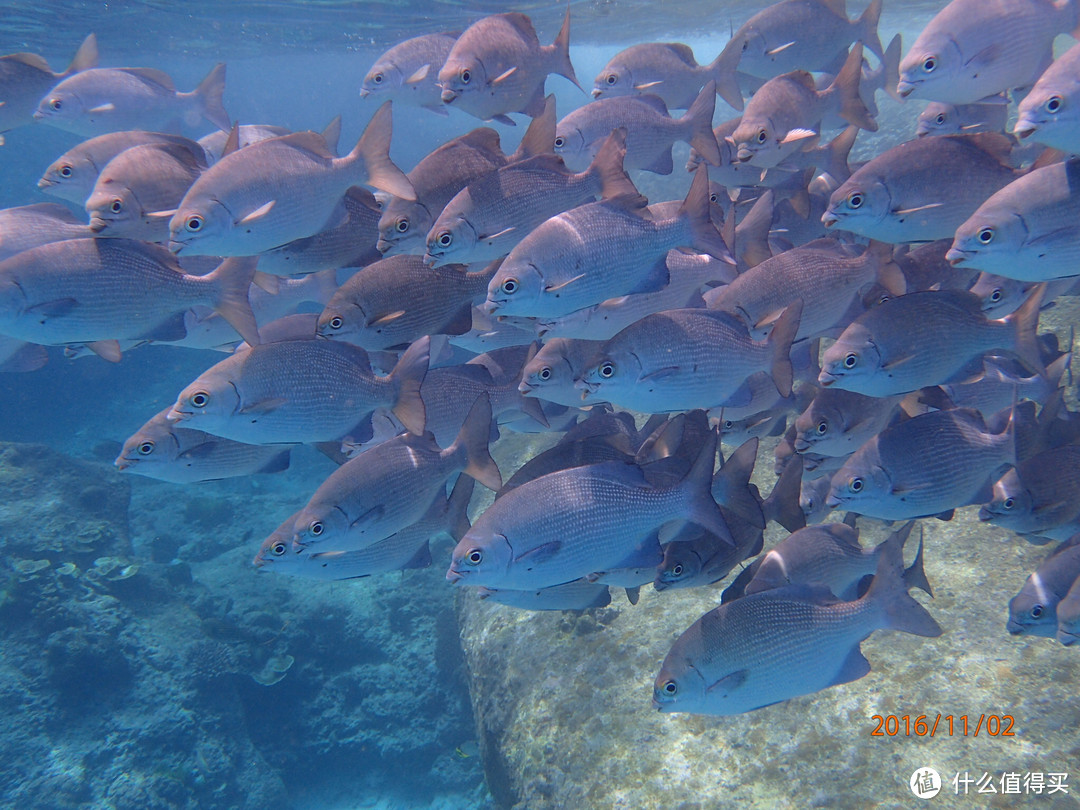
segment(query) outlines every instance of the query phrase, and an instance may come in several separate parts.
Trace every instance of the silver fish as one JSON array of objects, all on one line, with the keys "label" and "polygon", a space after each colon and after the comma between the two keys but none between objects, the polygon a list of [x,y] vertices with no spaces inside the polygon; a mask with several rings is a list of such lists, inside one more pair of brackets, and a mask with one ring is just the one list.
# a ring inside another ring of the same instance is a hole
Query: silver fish
[{"label": "silver fish", "polygon": [[0,332],[40,344],[91,343],[106,359],[119,360],[118,339],[183,338],[183,313],[195,305],[210,306],[223,315],[241,334],[258,343],[258,334],[247,296],[253,273],[253,263],[239,260],[225,261],[213,272],[202,277],[185,274],[169,251],[157,245],[125,239],[71,239],[26,250],[0,263]]},{"label": "silver fish", "polygon": [[1052,60],[1052,45],[1056,34],[1074,32],[1080,25],[1080,8],[1075,0],[999,0],[989,3],[984,0],[951,0],[925,27],[901,62],[898,91],[902,97],[915,97],[956,104],[976,103],[1012,89],[1031,86]]},{"label": "silver fish", "polygon": [[575,379],[585,371],[585,364],[590,361],[602,345],[602,341],[556,338],[547,341],[531,359],[524,365],[518,389],[525,395],[573,407],[581,404],[581,393],[575,386]]},{"label": "silver fish", "polygon": [[33,114],[42,96],[60,81],[76,73],[96,66],[98,59],[96,36],[91,33],[84,40],[67,69],[62,73],[54,73],[46,61],[36,54],[18,53],[0,56],[0,99],[4,100],[0,107],[0,145],[4,145],[2,133],[33,123]]},{"label": "silver fish", "polygon": [[898,416],[902,396],[876,398],[836,388],[825,388],[818,392],[805,410],[795,421],[796,436],[794,445],[796,452],[837,457],[847,456],[879,433]]},{"label": "silver fish", "polygon": [[130,148],[120,153],[103,168],[85,205],[90,221],[90,229],[103,237],[121,237],[162,243],[169,239],[169,220],[177,205],[192,184],[206,168],[201,147],[195,152],[177,144],[148,144]]},{"label": "silver fish", "polygon": [[743,100],[733,69],[725,69],[721,56],[708,65],[698,64],[690,47],[682,43],[649,42],[634,45],[621,51],[609,61],[596,77],[591,95],[595,98],[650,94],[660,97],[669,108],[686,109],[692,105],[702,87],[711,80],[717,92],[732,107],[742,110]]},{"label": "silver fish", "polygon": [[1004,132],[1009,112],[1008,106],[1003,104],[963,104],[957,105],[931,101],[919,115],[916,136],[921,137],[928,135],[971,134],[982,132]]},{"label": "silver fish", "polygon": [[1031,457],[1009,471],[994,484],[993,498],[979,510],[979,519],[1015,532],[1030,539],[1066,540],[1080,532],[1080,446],[1071,445],[1046,450]]},{"label": "silver fish", "polygon": [[1016,463],[1015,433],[1011,419],[1000,433],[990,433],[978,412],[965,409],[929,412],[887,428],[856,451],[833,476],[827,504],[833,507],[885,520],[905,520],[917,517],[950,516],[955,508],[978,501],[990,477],[1003,465]]},{"label": "silver fish", "polygon": [[476,590],[481,599],[525,610],[548,610],[579,611],[607,606],[611,601],[610,591],[607,585],[595,583],[584,578],[563,584],[531,591],[486,588],[482,586]]},{"label": "silver fish", "polygon": [[167,417],[173,422],[185,421],[184,426],[252,444],[272,444],[339,440],[379,406],[393,406],[394,413],[416,435],[424,432],[424,407],[419,393],[428,362],[428,339],[418,341],[406,352],[390,375],[378,378],[372,371],[365,351],[341,342],[307,339],[267,343],[230,357],[214,365],[182,391]]},{"label": "silver fish", "polygon": [[974,408],[987,417],[1006,409],[1016,400],[1028,399],[1041,403],[1045,403],[1059,386],[1065,373],[1070,367],[1072,353],[1066,353],[1046,366],[1046,373],[1029,375],[1019,364],[1007,357],[990,355],[983,358],[983,372],[978,379],[962,384],[947,384],[940,387],[944,393],[957,407]]},{"label": "silver fish", "polygon": [[180,93],[167,73],[151,68],[93,68],[76,73],[60,82],[42,97],[33,116],[37,121],[86,137],[125,130],[149,130],[178,131],[183,127],[194,128],[204,119],[220,129],[228,130],[231,125],[229,115],[221,104],[225,85],[225,64],[219,62],[193,92]]},{"label": "silver fish", "polygon": [[626,129],[624,166],[628,169],[641,169],[663,175],[673,172],[672,147],[677,140],[687,142],[710,164],[719,165],[721,160],[718,146],[712,130],[712,120],[716,97],[714,83],[708,82],[682,117],[673,120],[668,113],[667,106],[660,97],[649,95],[603,98],[575,110],[558,122],[554,144],[555,151],[571,168],[582,170],[595,158],[600,147],[611,132],[619,128]]},{"label": "silver fish", "polygon": [[0,260],[6,259],[24,250],[53,242],[76,238],[86,238],[94,236],[88,225],[80,220],[65,206],[53,203],[37,203],[31,205],[0,209]]},{"label": "silver fish", "polygon": [[[405,199],[414,197],[409,181],[391,161],[388,154],[391,132],[391,112],[387,103],[375,113],[350,155],[337,159],[328,150],[321,134],[302,132],[261,141],[227,155],[207,170],[188,190],[169,223],[170,236],[175,252],[206,255],[253,255],[321,231],[343,219],[344,211],[341,200],[350,186],[368,183]],[[266,172],[267,165],[276,167],[273,173]]]},{"label": "silver fish", "polygon": [[679,637],[668,653],[654,683],[653,704],[661,711],[721,715],[737,714],[861,678],[870,671],[870,664],[860,651],[860,643],[877,629],[894,629],[927,637],[940,636],[941,629],[927,611],[907,594],[902,574],[903,560],[898,537],[883,550],[872,584],[864,597],[852,602],[841,602],[824,586],[793,585],[736,599],[705,614]]},{"label": "silver fish", "polygon": [[869,238],[892,243],[930,241],[947,238],[977,209],[982,201],[1014,180],[1018,175],[1009,163],[1012,143],[1008,137],[994,133],[914,139],[887,150],[853,173],[851,177],[832,193],[822,221],[827,227],[837,226]]},{"label": "silver fish", "polygon": [[541,46],[530,19],[522,13],[497,14],[482,18],[470,26],[458,37],[438,74],[442,103],[451,104],[478,118],[513,124],[507,113],[518,111],[533,118],[543,112],[545,79],[551,71],[562,75],[580,88],[569,55],[569,29],[570,17],[568,9],[560,32],[551,46]]},{"label": "silver fish", "polygon": [[1068,153],[1080,153],[1080,122],[1076,115],[1076,106],[1080,99],[1077,95],[1077,76],[1080,71],[1080,48],[1074,45],[1043,72],[1035,84],[1019,104],[1017,121],[1012,131],[1021,138],[1031,138],[1035,141]]},{"label": "silver fish", "polygon": [[378,57],[363,79],[359,95],[363,98],[372,97],[389,99],[402,104],[422,107],[444,116],[448,115],[440,96],[439,74],[456,41],[458,32],[429,34],[411,38],[397,44]]},{"label": "silver fish", "polygon": [[245,477],[253,474],[278,472],[288,468],[291,450],[278,447],[248,445],[175,425],[166,418],[167,408],[151,419],[125,441],[122,450],[115,463],[119,470],[173,483],[182,484],[236,477]]},{"label": "silver fish", "polygon": [[38,182],[38,188],[47,194],[64,199],[82,206],[91,193],[100,172],[108,162],[125,150],[136,146],[155,143],[182,145],[197,154],[198,143],[182,136],[173,134],[135,130],[102,134],[85,141],[64,153],[50,165]]},{"label": "silver fish", "polygon": [[1057,627],[1057,606],[1080,576],[1080,543],[1074,538],[1057,546],[1028,578],[1021,590],[1009,603],[1009,615],[1006,628],[1011,635],[1054,637]]}]

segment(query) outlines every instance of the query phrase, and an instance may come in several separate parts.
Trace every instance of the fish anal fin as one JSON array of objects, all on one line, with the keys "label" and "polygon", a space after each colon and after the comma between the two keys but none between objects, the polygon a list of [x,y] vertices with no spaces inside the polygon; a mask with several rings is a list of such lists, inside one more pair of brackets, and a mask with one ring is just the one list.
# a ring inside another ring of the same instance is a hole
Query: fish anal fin
[{"label": "fish anal fin", "polygon": [[851,650],[843,662],[840,668],[829,685],[837,685],[852,682],[862,678],[872,670],[869,663],[861,651],[857,644]]}]

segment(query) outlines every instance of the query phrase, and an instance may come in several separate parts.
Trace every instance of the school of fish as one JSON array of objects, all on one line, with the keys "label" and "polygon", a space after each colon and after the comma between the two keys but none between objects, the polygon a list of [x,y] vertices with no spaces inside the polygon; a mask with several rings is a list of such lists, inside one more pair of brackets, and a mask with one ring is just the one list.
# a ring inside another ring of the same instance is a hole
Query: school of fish
[{"label": "school of fish", "polygon": [[[872,668],[859,646],[873,631],[894,629],[932,639],[943,631],[911,588],[933,594],[910,536],[921,519],[949,520],[958,508],[1052,550],[1008,606],[1008,633],[1080,640],[1080,416],[1066,407],[1072,346],[1039,324],[1058,297],[1080,294],[1080,61],[1080,44],[1053,56],[1057,36],[1080,37],[1080,0],[950,0],[910,46],[878,37],[882,0],[850,19],[845,0],[783,0],[758,11],[702,61],[685,43],[641,42],[611,56],[587,94],[570,60],[570,10],[549,46],[524,13],[501,13],[394,44],[356,86],[372,116],[358,142],[339,148],[340,118],[316,132],[232,121],[223,105],[226,65],[216,64],[190,93],[153,67],[100,67],[92,34],[62,74],[33,53],[0,56],[0,130],[51,125],[87,139],[42,169],[39,190],[54,200],[0,211],[0,372],[32,372],[50,359],[49,346],[114,362],[147,342],[224,352],[125,442],[117,468],[181,485],[285,470],[296,445],[313,444],[339,464],[261,544],[254,561],[259,570],[330,581],[431,566],[491,601],[526,610],[581,610],[610,604],[612,592],[711,586],[732,576],[717,607],[695,620],[669,649],[652,688],[659,711],[734,715],[864,677]],[[406,172],[389,157],[395,110],[407,105],[441,117],[454,107],[484,124],[441,145]],[[878,131],[878,93],[926,106],[904,142],[851,163],[862,132]],[[507,432],[558,434],[517,470],[500,470],[489,450]],[[690,146],[682,199],[650,201],[638,191],[644,177],[675,174],[674,144]],[[775,483],[765,495],[751,481],[760,451],[775,445]],[[877,548],[859,545],[859,521],[899,522]],[[503,151],[499,129],[530,119],[516,152]],[[469,522],[476,482],[495,498]],[[772,549],[762,547],[770,521],[791,533]],[[558,98],[545,89],[550,73],[572,82]]]}]

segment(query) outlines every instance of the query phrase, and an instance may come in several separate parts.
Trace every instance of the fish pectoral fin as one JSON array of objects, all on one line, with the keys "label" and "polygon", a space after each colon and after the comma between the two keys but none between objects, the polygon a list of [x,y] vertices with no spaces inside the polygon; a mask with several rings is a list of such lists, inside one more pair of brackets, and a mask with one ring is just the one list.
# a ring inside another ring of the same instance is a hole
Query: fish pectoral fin
[{"label": "fish pectoral fin", "polygon": [[767,49],[766,54],[770,56],[774,56],[795,45],[796,43],[795,41],[791,41],[784,44],[768,50]]},{"label": "fish pectoral fin", "polygon": [[1063,238],[1067,238],[1071,239],[1075,233],[1075,227],[1065,227],[1052,230],[1030,239],[1025,240],[1025,246],[1033,246],[1044,243]]},{"label": "fish pectoral fin", "polygon": [[559,284],[549,285],[544,288],[544,292],[556,292],[565,288],[571,284],[585,277],[586,273],[583,273]]},{"label": "fish pectoral fin", "polygon": [[845,660],[829,685],[837,685],[852,682],[861,678],[868,674],[871,670],[869,662],[861,652],[860,647],[857,645],[851,649]]},{"label": "fish pectoral fin", "polygon": [[942,207],[945,203],[931,203],[920,206],[904,209],[894,209],[892,214],[904,216],[919,212]]},{"label": "fish pectoral fin", "polygon": [[982,65],[991,63],[999,57],[1003,49],[1003,43],[999,42],[992,43],[975,54],[965,62],[965,66]]},{"label": "fish pectoral fin", "polygon": [[175,214],[178,209],[171,209],[169,210],[164,210],[151,212],[147,212],[143,215],[149,219],[171,219]]},{"label": "fish pectoral fin", "polygon": [[928,482],[920,484],[912,485],[894,485],[891,490],[891,493],[895,495],[903,495],[909,493],[916,492],[932,488],[932,484]]},{"label": "fish pectoral fin", "polygon": [[247,214],[235,223],[239,225],[249,224],[258,220],[267,215],[276,204],[276,200],[271,200]]},{"label": "fish pectoral fin", "polygon": [[115,110],[115,104],[109,102],[89,109],[87,112],[94,113],[106,112]]},{"label": "fish pectoral fin", "polygon": [[42,302],[26,308],[26,313],[32,313],[34,317],[60,317],[69,313],[78,305],[78,300],[72,297],[68,297]]},{"label": "fish pectoral fin", "polygon": [[707,687],[706,693],[711,694],[728,695],[742,687],[748,678],[749,670],[743,669],[728,674]]},{"label": "fish pectoral fin", "polygon": [[916,358],[914,353],[908,353],[899,356],[882,365],[881,368],[884,370],[890,370],[890,371],[899,367]]},{"label": "fish pectoral fin", "polygon": [[514,558],[514,563],[525,563],[529,565],[536,565],[541,564],[553,558],[558,552],[562,545],[561,541],[552,541],[538,546],[522,553]]},{"label": "fish pectoral fin", "polygon": [[404,82],[406,84],[414,84],[419,82],[426,78],[430,71],[431,66],[430,63],[423,65],[411,74]]},{"label": "fish pectoral fin", "polygon": [[490,245],[497,239],[510,233],[516,230],[515,226],[510,226],[492,234],[481,237],[485,242]]},{"label": "fish pectoral fin", "polygon": [[118,340],[112,339],[110,340],[98,341],[87,343],[86,347],[103,359],[115,363],[121,362],[122,354]]},{"label": "fish pectoral fin", "polygon": [[278,397],[261,400],[245,405],[239,409],[239,413],[244,414],[270,413],[277,409],[288,401],[284,398]]},{"label": "fish pectoral fin", "polygon": [[350,529],[355,529],[378,519],[382,517],[384,510],[382,505],[373,507],[359,516],[350,523]]},{"label": "fish pectoral fin", "polygon": [[367,322],[366,326],[381,326],[392,322],[400,318],[406,313],[403,309],[398,311],[392,312]]},{"label": "fish pectoral fin", "polygon": [[505,71],[491,81],[492,85],[500,84],[506,80],[518,70],[517,66],[514,66]]},{"label": "fish pectoral fin", "polygon": [[786,144],[818,136],[817,132],[813,130],[801,128],[797,128],[788,131],[784,137],[779,143]]},{"label": "fish pectoral fin", "polygon": [[674,374],[679,370],[679,366],[667,366],[648,373],[639,377],[638,382],[652,381],[659,380]]},{"label": "fish pectoral fin", "polygon": [[648,89],[662,84],[663,80],[655,80],[657,81],[648,82],[634,85],[634,89],[639,90],[639,91]]}]

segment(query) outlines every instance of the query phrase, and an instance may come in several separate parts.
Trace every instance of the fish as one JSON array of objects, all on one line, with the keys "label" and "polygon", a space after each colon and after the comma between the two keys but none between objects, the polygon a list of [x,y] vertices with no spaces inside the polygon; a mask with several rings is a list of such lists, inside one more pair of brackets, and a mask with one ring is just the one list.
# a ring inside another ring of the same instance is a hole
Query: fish
[{"label": "fish", "polygon": [[625,155],[625,131],[616,129],[606,140],[587,169],[578,173],[570,172],[558,156],[546,154],[511,163],[472,181],[445,205],[428,232],[425,261],[433,266],[454,262],[468,263],[494,260],[504,256],[538,225],[560,213],[594,200],[598,196],[610,198],[637,192],[622,166]]},{"label": "fish", "polygon": [[577,383],[589,402],[606,401],[616,405],[647,413],[662,413],[740,403],[732,399],[744,381],[756,371],[769,370],[781,396],[789,393],[792,385],[791,342],[798,329],[802,303],[796,300],[779,319],[765,341],[754,341],[740,321],[727,313],[696,309],[671,310],[647,316],[623,330],[604,345]]},{"label": "fish", "polygon": [[362,98],[372,97],[393,100],[399,104],[422,107],[443,116],[449,115],[441,99],[441,87],[438,80],[439,74],[457,39],[459,32],[427,34],[407,39],[393,46],[377,58],[364,77],[359,93]]},{"label": "fish", "polygon": [[948,520],[955,508],[980,501],[990,479],[1003,465],[1016,463],[1015,433],[1012,418],[999,433],[990,433],[980,413],[968,408],[944,411],[931,411],[887,428],[853,453],[833,476],[827,503],[831,507],[884,520],[907,520],[912,518],[937,516]]},{"label": "fish", "polygon": [[581,404],[581,393],[575,386],[575,380],[584,370],[585,365],[596,353],[602,344],[598,341],[555,338],[547,341],[523,367],[518,390],[525,395],[573,407]]},{"label": "fish", "polygon": [[1005,132],[1009,109],[1005,104],[948,104],[940,102],[930,102],[918,116],[917,137],[929,135],[974,134],[980,132]]},{"label": "fish", "polygon": [[814,524],[823,522],[831,509],[826,502],[831,483],[831,475],[824,475],[817,478],[806,479],[802,481],[800,492],[799,502],[807,524]]},{"label": "fish", "polygon": [[1027,579],[1021,589],[1010,601],[1008,606],[1009,614],[1006,627],[1011,636],[1022,635],[1053,638],[1058,630],[1057,608],[1060,602],[1070,591],[1072,586],[1080,576],[1080,542],[1075,537],[1056,546]]},{"label": "fish", "polygon": [[248,291],[253,275],[253,263],[237,259],[225,262],[204,277],[185,274],[171,253],[161,246],[133,240],[80,238],[46,244],[21,252],[0,263],[0,333],[43,345],[85,343],[107,360],[120,360],[119,339],[176,339],[184,336],[183,314],[196,304],[212,307],[251,342],[258,342],[258,332],[248,299]]},{"label": "fish", "polygon": [[[391,112],[388,102],[378,109],[350,154],[336,159],[328,150],[321,134],[301,132],[264,140],[227,155],[203,173],[184,196],[169,222],[170,246],[174,252],[201,255],[254,255],[297,239],[311,236],[344,220],[343,196],[352,185],[368,184],[408,200],[415,197],[407,177],[391,161],[388,154],[391,132]],[[271,173],[264,170],[267,165],[278,167]]]},{"label": "fish", "polygon": [[716,91],[732,108],[743,109],[743,98],[733,69],[725,69],[720,57],[707,65],[699,65],[690,46],[676,42],[647,42],[633,45],[621,51],[609,61],[596,77],[591,95],[594,99],[627,96],[654,95],[662,99],[668,108],[687,109],[692,105],[704,85],[712,80]]},{"label": "fish", "polygon": [[900,416],[902,396],[872,397],[851,391],[830,387],[819,390],[807,407],[796,419],[794,447],[797,452],[836,457],[847,456],[868,441]]},{"label": "fish", "polygon": [[389,349],[409,344],[425,335],[462,334],[472,329],[472,306],[485,300],[488,284],[495,272],[494,265],[481,272],[469,273],[463,265],[449,265],[433,268],[426,266],[422,257],[408,254],[387,257],[366,266],[342,284],[318,317],[318,333],[322,337],[349,342],[370,351]]},{"label": "fish", "polygon": [[804,141],[820,134],[821,122],[826,113],[836,112],[846,121],[867,131],[877,131],[877,126],[859,95],[862,57],[862,46],[857,44],[833,82],[824,91],[818,91],[812,75],[804,70],[786,73],[769,80],[748,102],[738,125],[731,136],[737,151],[737,159],[764,168],[776,167],[783,159],[804,146]]},{"label": "fish", "polygon": [[724,261],[731,258],[721,236],[710,220],[707,173],[699,168],[677,216],[656,222],[641,215],[647,201],[638,195],[626,195],[580,206],[551,218],[534,230],[509,252],[489,286],[486,305],[489,313],[538,317],[563,315],[619,295],[660,290],[669,280],[666,259],[667,250],[682,246],[692,247]]},{"label": "fish", "polygon": [[[82,206],[90,195],[101,171],[113,158],[129,148],[147,144],[173,144],[188,148],[193,153],[197,155],[200,144],[182,136],[173,134],[136,130],[102,134],[84,141],[66,152],[53,162],[38,181],[38,188],[45,193]],[[203,159],[207,160],[204,150]]]},{"label": "fish", "polygon": [[424,427],[424,404],[420,396],[420,387],[427,369],[430,342],[425,337],[405,352],[392,372],[383,378],[373,374],[366,352],[343,342],[308,339],[266,343],[229,357],[211,367],[181,391],[166,418],[187,427],[250,444],[275,444],[339,440],[379,406],[389,407],[411,432],[422,435]]},{"label": "fish", "polygon": [[935,289],[947,289],[970,290],[977,280],[978,272],[972,269],[964,272],[950,264],[945,257],[952,244],[952,237],[916,245],[897,245],[894,250],[894,261],[899,264],[904,273],[908,292]]},{"label": "fish", "polygon": [[734,33],[717,60],[723,65],[766,80],[794,70],[835,72],[834,65],[843,61],[851,44],[857,40],[883,61],[884,53],[877,31],[882,5],[881,0],[874,0],[857,20],[848,20],[845,0],[784,0],[773,4],[755,14]]},{"label": "fish", "polygon": [[1021,462],[993,484],[993,499],[979,509],[979,520],[1011,530],[1031,541],[1067,540],[1080,531],[1080,446],[1070,445],[1046,450]]},{"label": "fish", "polygon": [[[661,487],[651,485],[638,465],[611,462],[553,472],[521,485],[500,498],[477,518],[470,530],[455,547],[447,579],[454,584],[530,590],[562,584],[595,572],[634,566],[637,558],[658,559],[659,547],[638,544],[666,522],[677,519],[688,520],[726,534],[724,520],[710,492],[717,437],[711,432],[687,475],[673,486]],[[553,503],[572,504],[573,508],[551,509]]]},{"label": "fish", "polygon": [[1056,639],[1065,646],[1071,646],[1080,640],[1080,588],[1075,581],[1068,592],[1058,603],[1056,607],[1057,619]]},{"label": "fish", "polygon": [[1013,279],[1036,282],[1076,276],[1080,273],[1076,266],[1080,253],[1080,227],[1076,224],[1080,211],[1080,193],[1073,193],[1080,181],[1080,158],[1071,158],[1066,161],[1036,168],[990,195],[956,228],[953,245],[945,256],[953,266],[976,269]]},{"label": "fish", "polygon": [[870,664],[860,651],[860,643],[877,629],[893,629],[926,637],[939,637],[941,628],[924,607],[907,594],[899,535],[881,553],[874,578],[867,592],[860,599],[846,603],[838,599],[825,586],[792,585],[736,599],[707,612],[675,641],[654,681],[653,704],[659,711],[719,715],[738,714],[861,678],[870,671]]},{"label": "fish", "polygon": [[1045,373],[1030,374],[1017,362],[1005,356],[988,355],[983,358],[983,373],[976,379],[968,383],[942,385],[941,390],[956,407],[976,408],[987,417],[1009,407],[1014,401],[1026,399],[1045,404],[1061,384],[1064,373],[1070,369],[1071,353],[1065,353],[1047,365]]},{"label": "fish", "polygon": [[364,267],[380,259],[383,255],[377,250],[378,226],[381,210],[371,191],[355,185],[346,191],[342,201],[346,218],[339,224],[308,237],[301,238],[260,253],[259,268],[261,272],[281,276],[313,273],[345,267]]},{"label": "fish", "polygon": [[85,205],[90,221],[90,230],[103,237],[119,237],[164,243],[169,237],[169,220],[173,211],[191,185],[207,167],[201,146],[196,152],[178,144],[148,144],[129,148],[115,157],[104,166]]},{"label": "fish", "polygon": [[483,120],[495,120],[504,124],[514,124],[506,113],[519,112],[534,118],[544,109],[544,86],[547,75],[553,72],[563,76],[580,89],[569,54],[569,8],[561,29],[552,46],[541,46],[529,17],[517,12],[497,14],[481,18],[466,29],[455,42],[438,74],[441,101]]},{"label": "fish", "polygon": [[545,610],[582,611],[594,608],[606,607],[612,601],[608,585],[595,583],[583,578],[568,583],[530,591],[490,588],[483,586],[477,588],[478,595],[481,599],[512,607],[527,610]]},{"label": "fish", "polygon": [[407,176],[414,191],[415,199],[409,200],[393,197],[384,202],[378,226],[379,233],[378,248],[382,254],[424,253],[426,249],[426,235],[444,207],[457,193],[475,179],[488,175],[506,164],[507,159],[500,149],[500,139],[498,133],[487,127],[482,127],[446,142],[421,160]]},{"label": "fish", "polygon": [[1043,301],[1052,302],[1063,295],[1069,295],[1078,283],[1078,279],[1070,277],[1043,282],[1012,279],[980,271],[974,281],[966,289],[980,298],[983,311],[988,318],[1004,318],[1020,307],[1040,284],[1044,285]]},{"label": "fish", "polygon": [[88,225],[79,219],[65,206],[54,203],[36,203],[31,205],[0,209],[0,260],[9,258],[25,250],[53,242],[77,238],[91,238],[93,234]]},{"label": "fish", "polygon": [[872,239],[892,243],[932,241],[951,237],[985,199],[1017,178],[1018,174],[1009,163],[1012,143],[1007,136],[996,133],[981,133],[973,135],[951,135],[910,140],[885,151],[857,170],[831,194],[822,222],[828,227],[839,227]]},{"label": "fish", "polygon": [[261,446],[244,444],[175,425],[165,417],[170,409],[166,408],[153,417],[128,438],[115,462],[116,467],[121,471],[178,484],[185,484],[283,471],[289,467],[291,449],[272,446]]},{"label": "fish", "polygon": [[226,70],[224,63],[218,63],[192,93],[179,92],[168,74],[152,68],[91,68],[77,72],[59,82],[40,99],[33,117],[38,122],[86,137],[127,130],[158,130],[172,132],[197,127],[202,119],[225,131],[231,127],[230,117],[222,105]]},{"label": "fish", "polygon": [[844,316],[857,297],[877,281],[894,295],[903,295],[907,283],[898,265],[892,261],[892,247],[882,243],[855,254],[846,246],[835,240],[822,238],[770,258],[741,274],[730,283],[711,292],[705,300],[710,309],[727,312],[741,319],[755,340],[762,340],[767,336],[776,320],[791,303],[801,298],[803,305],[796,341],[825,335],[836,327],[845,328]]},{"label": "fish", "polygon": [[[272,125],[238,125],[236,148],[243,148],[257,142],[274,137],[291,134],[291,130],[286,128]],[[223,157],[227,147],[230,131],[222,130],[217,130],[198,139],[198,144],[203,148],[207,164],[212,165]],[[337,150],[337,137],[333,136],[334,143],[329,147],[333,151]],[[341,119],[336,119],[339,127]],[[328,134],[324,132],[324,139]]]},{"label": "fish", "polygon": [[681,589],[710,585],[722,579],[742,561],[760,551],[760,545],[748,547],[746,543],[733,538],[733,534],[748,535],[760,542],[761,532],[749,526],[747,531],[740,531],[740,524],[736,521],[728,521],[729,533],[723,536],[705,530],[692,524],[688,524],[663,546],[663,559],[657,567],[653,583],[654,590]]},{"label": "fish", "polygon": [[301,554],[361,550],[387,538],[422,519],[437,494],[445,492],[446,482],[460,471],[496,491],[501,485],[501,475],[488,450],[490,408],[484,397],[471,404],[470,412],[454,442],[441,450],[430,434],[420,435],[404,434],[370,448],[339,467],[321,484],[294,520],[291,552]]},{"label": "fish", "polygon": [[1028,138],[1069,154],[1080,152],[1080,122],[1073,112],[1078,101],[1076,76],[1080,70],[1080,47],[1074,45],[1043,72],[1030,90],[1019,103],[1016,120],[1012,132],[1020,138]]},{"label": "fish", "polygon": [[670,175],[673,170],[672,147],[676,141],[688,142],[707,163],[720,166],[719,147],[713,134],[712,121],[716,97],[714,82],[709,81],[701,90],[684,115],[677,119],[671,118],[664,100],[655,95],[621,96],[600,99],[575,110],[558,122],[553,150],[573,169],[584,169],[596,156],[600,147],[613,130],[626,129],[624,167],[628,169],[641,169],[661,175]]},{"label": "fish", "polygon": [[985,101],[1014,88],[1030,87],[1052,61],[1052,42],[1059,33],[1075,32],[1080,26],[1080,9],[1075,0],[999,0],[990,4],[980,0],[951,0],[924,28],[902,60],[897,91],[903,98],[920,98],[955,104],[969,104]]},{"label": "fish", "polygon": [[293,532],[299,512],[289,517],[263,543],[253,562],[258,569],[319,581],[334,581],[359,578],[395,571],[429,567],[432,562],[430,541],[445,536],[456,542],[469,528],[467,510],[474,488],[474,479],[463,474],[457,479],[450,497],[446,496],[445,487],[437,491],[431,505],[419,520],[384,539],[360,549],[309,553],[291,553]]},{"label": "fish", "polygon": [[[1036,338],[1042,290],[1038,288],[1019,310],[1002,320],[988,320],[982,311],[980,300],[971,293],[954,290],[919,291],[887,300],[859,316],[824,353],[818,383],[825,387],[834,387],[870,396],[880,397],[911,392],[924,387],[967,379],[982,366],[971,370],[970,365],[992,350],[1012,352],[1034,371],[1043,371]],[[918,330],[909,329],[912,323],[920,324]],[[950,347],[948,353],[938,350],[944,346]]]},{"label": "fish", "polygon": [[473,327],[467,333],[447,337],[450,345],[475,354],[506,347],[528,345],[535,341],[536,337],[533,319],[505,316],[495,319],[482,309],[483,305],[473,308]]},{"label": "fish", "polygon": [[66,70],[56,74],[40,55],[29,53],[17,53],[0,56],[0,98],[3,102],[0,106],[0,146],[3,133],[33,123],[33,115],[42,96],[60,81],[81,71],[96,67],[98,60],[96,37],[92,32],[85,38]]}]

